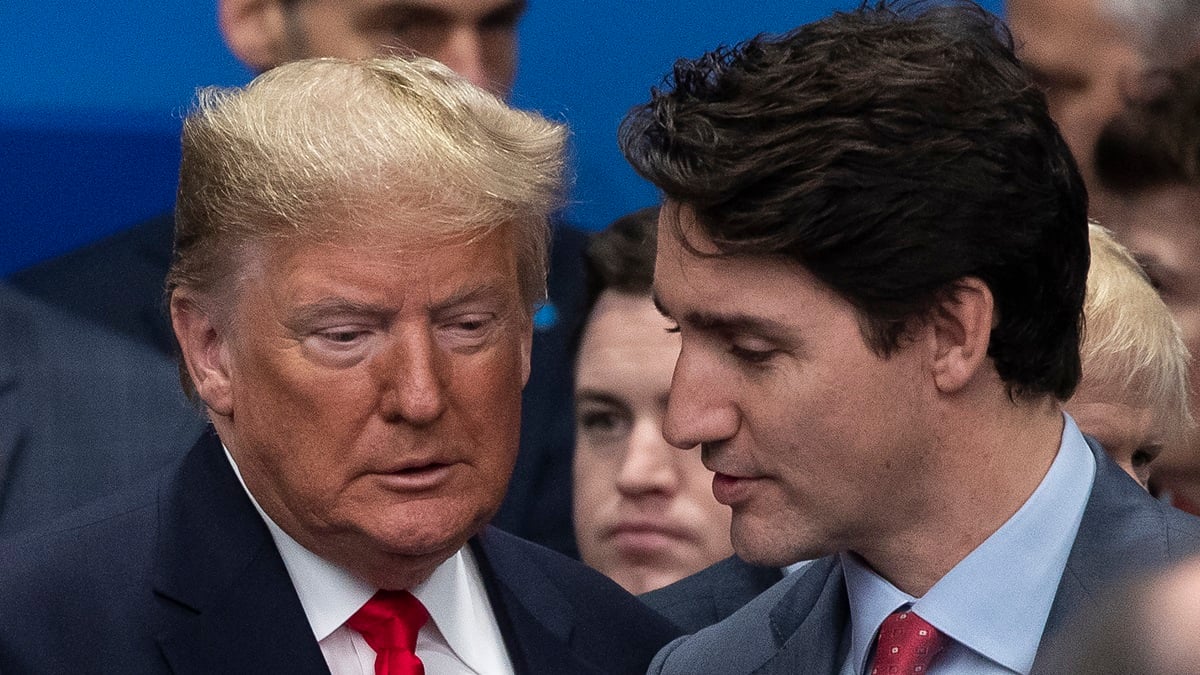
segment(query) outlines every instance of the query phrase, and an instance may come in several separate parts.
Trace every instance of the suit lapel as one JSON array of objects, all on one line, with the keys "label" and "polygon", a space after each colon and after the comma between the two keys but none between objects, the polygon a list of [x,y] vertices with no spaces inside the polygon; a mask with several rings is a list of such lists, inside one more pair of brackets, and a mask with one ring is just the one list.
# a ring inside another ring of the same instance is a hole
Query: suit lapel
[{"label": "suit lapel", "polygon": [[266,527],[229,466],[216,434],[209,433],[191,450],[172,480],[164,481],[159,500],[159,535],[155,574],[155,593],[176,610],[159,637],[160,648],[175,673],[258,672],[329,673],[290,578]]},{"label": "suit lapel", "polygon": [[1092,439],[1086,438],[1096,460],[1096,474],[1090,495],[1046,624],[1033,669],[1034,673],[1043,672],[1047,663],[1044,655],[1055,653],[1054,640],[1072,617],[1096,610],[1112,585],[1133,569],[1166,565],[1171,560],[1167,549],[1166,524],[1161,513],[1154,508],[1155,502],[1114,463]]},{"label": "suit lapel", "polygon": [[522,555],[488,529],[470,541],[479,563],[480,571],[516,673],[597,673],[602,671],[578,658],[571,649],[570,643],[574,628],[574,609],[559,587],[544,576],[540,568],[528,564]]},{"label": "suit lapel", "polygon": [[765,675],[772,673],[836,673],[848,650],[849,605],[841,564],[836,556],[829,556],[814,562],[796,574],[803,575],[770,612],[770,624],[773,636],[779,651],[754,672]]}]

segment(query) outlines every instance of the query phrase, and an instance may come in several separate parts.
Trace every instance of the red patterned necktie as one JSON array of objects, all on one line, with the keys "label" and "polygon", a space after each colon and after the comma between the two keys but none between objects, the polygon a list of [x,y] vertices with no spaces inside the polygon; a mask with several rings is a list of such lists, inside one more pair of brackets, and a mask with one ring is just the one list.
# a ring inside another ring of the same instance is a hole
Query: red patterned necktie
[{"label": "red patterned necktie", "polygon": [[371,648],[376,652],[375,675],[425,675],[424,666],[415,653],[418,631],[431,618],[425,607],[408,591],[381,591],[377,593],[346,622],[347,626],[361,634]]},{"label": "red patterned necktie", "polygon": [[925,673],[933,660],[945,647],[945,638],[937,629],[909,610],[900,610],[889,615],[881,625],[875,651],[871,674],[878,675]]}]

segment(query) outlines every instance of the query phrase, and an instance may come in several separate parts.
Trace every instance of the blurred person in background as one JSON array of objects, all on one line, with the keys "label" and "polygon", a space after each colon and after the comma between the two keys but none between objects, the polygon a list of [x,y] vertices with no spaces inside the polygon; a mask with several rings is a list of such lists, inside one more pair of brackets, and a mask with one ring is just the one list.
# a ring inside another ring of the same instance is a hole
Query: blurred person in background
[{"label": "blurred person in background", "polygon": [[1111,8],[1112,0],[1006,0],[1006,16],[1016,42],[1018,55],[1046,94],[1051,115],[1058,125],[1074,156],[1087,185],[1093,185],[1092,154],[1096,139],[1103,125],[1121,109],[1123,88],[1136,77],[1144,65],[1144,56],[1136,36]]},{"label": "blurred person in background", "polygon": [[1144,70],[1177,65],[1196,53],[1200,38],[1200,4],[1192,0],[1005,0],[1006,15],[1017,45],[1018,55],[1047,95],[1050,111],[1076,159],[1091,195],[1090,214],[1105,223],[1110,215],[1109,194],[1095,179],[1094,148],[1101,129],[1120,111]]},{"label": "blurred person in background", "polygon": [[[1104,190],[1113,195],[1112,217],[1107,220],[1118,240],[1129,248],[1174,317],[1192,359],[1188,377],[1192,393],[1200,380],[1200,366],[1196,357],[1200,350],[1200,59],[1175,68],[1149,72],[1121,114],[1104,127],[1096,147],[1097,177]],[[1155,461],[1150,483],[1153,491],[1185,510],[1200,515],[1200,445],[1194,437],[1191,443],[1165,450]],[[1196,417],[1196,397],[1192,395],[1192,417]]]},{"label": "blurred person in background", "polygon": [[1200,595],[1200,558],[1193,558],[1151,577],[1133,578],[1109,596],[1099,598],[1093,611],[1078,618],[1045,673],[1079,673],[1089,675],[1193,675],[1200,671],[1200,603],[1195,601]]},{"label": "blurred person in background", "polygon": [[717,502],[711,491],[713,473],[704,467],[697,453],[674,449],[662,437],[662,423],[680,340],[673,327],[656,309],[651,296],[658,208],[647,208],[620,218],[593,237],[586,252],[590,302],[577,350],[575,378],[576,434],[574,465],[574,504],[575,526],[582,560],[636,594],[654,590],[707,567],[733,554],[729,539],[730,509]]},{"label": "blurred person in background", "polygon": [[192,445],[204,429],[204,418],[179,391],[178,370],[170,359],[149,348],[65,314],[0,283],[0,538],[47,523],[92,500],[153,475]]},{"label": "blurred person in background", "polygon": [[1088,227],[1091,254],[1084,311],[1085,328],[1080,350],[1083,376],[1075,393],[1065,404],[1063,409],[1075,419],[1082,432],[1099,441],[1111,458],[1145,488],[1155,468],[1151,463],[1167,448],[1174,454],[1188,450],[1193,424],[1190,408],[1188,382],[1189,355],[1175,321],[1136,260],[1105,228],[1093,223]]}]

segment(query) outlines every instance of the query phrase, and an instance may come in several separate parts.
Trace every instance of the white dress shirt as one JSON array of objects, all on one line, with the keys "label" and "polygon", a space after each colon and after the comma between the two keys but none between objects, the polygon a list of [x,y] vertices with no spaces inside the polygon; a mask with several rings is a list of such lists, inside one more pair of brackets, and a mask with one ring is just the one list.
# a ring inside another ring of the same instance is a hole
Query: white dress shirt
[{"label": "white dress shirt", "polygon": [[[514,671],[488,598],[477,563],[469,547],[464,547],[434,570],[429,579],[408,590],[427,608],[431,618],[417,635],[416,654],[423,662],[427,675],[512,675]],[[345,622],[379,590],[346,570],[321,558],[301,545],[279,527],[260,507],[248,489],[250,499],[264,520],[279,551],[325,659],[333,675],[374,675],[375,653],[360,634],[346,626]],[[245,484],[233,459],[226,449],[226,454],[244,488]]]}]

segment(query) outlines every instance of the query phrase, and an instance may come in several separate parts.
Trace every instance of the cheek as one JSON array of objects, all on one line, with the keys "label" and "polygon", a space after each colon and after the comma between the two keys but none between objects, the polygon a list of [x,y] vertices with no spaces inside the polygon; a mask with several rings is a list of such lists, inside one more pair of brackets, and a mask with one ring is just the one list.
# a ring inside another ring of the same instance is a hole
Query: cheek
[{"label": "cheek", "polygon": [[573,466],[573,490],[577,520],[588,522],[596,521],[600,512],[618,495],[615,486],[616,477],[619,467],[614,458],[616,454],[615,449],[607,448],[594,448],[585,441],[577,441]]},{"label": "cheek", "polygon": [[587,565],[604,569],[610,553],[600,542],[600,531],[604,524],[609,505],[615,502],[616,491],[612,487],[612,468],[593,450],[577,443],[573,468],[573,512],[576,538],[581,558]]}]

